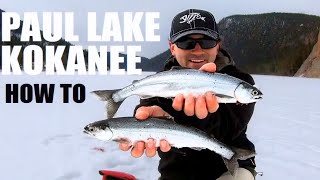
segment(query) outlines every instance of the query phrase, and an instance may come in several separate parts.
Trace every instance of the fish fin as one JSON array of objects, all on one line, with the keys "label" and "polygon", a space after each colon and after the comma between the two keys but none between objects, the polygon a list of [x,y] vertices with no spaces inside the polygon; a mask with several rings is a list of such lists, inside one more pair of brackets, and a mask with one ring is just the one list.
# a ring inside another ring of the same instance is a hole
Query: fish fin
[{"label": "fish fin", "polygon": [[222,94],[213,94],[216,96],[220,98],[230,98],[234,99],[234,97]]},{"label": "fish fin", "polygon": [[169,115],[170,116],[158,116],[157,118],[165,120],[172,121],[174,122],[174,117]]},{"label": "fish fin", "polygon": [[148,99],[154,97],[152,96],[144,95],[146,96],[140,96],[140,99]]},{"label": "fish fin", "polygon": [[106,101],[106,106],[107,116],[108,118],[112,118],[115,114],[119,108],[123,101],[115,102],[112,97],[113,93],[114,93],[120,89],[115,89],[113,90],[98,90],[90,92],[92,93],[99,97],[101,101]]},{"label": "fish fin", "polygon": [[140,80],[134,80],[133,79],[132,84],[138,82]]},{"label": "fish fin", "polygon": [[238,101],[233,97],[221,94],[215,94],[216,98],[217,96],[217,101],[220,103],[235,103]]},{"label": "fish fin", "polygon": [[230,160],[222,157],[223,161],[231,175],[234,176],[236,175],[236,170],[239,166],[239,165],[235,156],[233,156]]},{"label": "fish fin", "polygon": [[236,159],[243,160],[245,160],[253,157],[256,156],[256,152],[254,151],[249,150],[240,148],[232,147],[232,149],[235,153]]},{"label": "fish fin", "polygon": [[195,150],[200,151],[204,149],[205,148],[197,147],[191,147],[189,148]]},{"label": "fish fin", "polygon": [[131,141],[129,139],[125,138],[120,138],[112,140],[119,143],[122,143],[131,144]]},{"label": "fish fin", "polygon": [[178,70],[187,69],[191,69],[189,68],[178,66],[172,66],[170,70]]},{"label": "fish fin", "polygon": [[232,148],[232,149],[235,153],[231,159],[230,160],[222,157],[223,160],[228,170],[232,176],[235,176],[236,174],[236,169],[239,167],[238,160],[245,160],[249,158],[254,157],[256,154],[256,152],[244,149],[238,148]]}]

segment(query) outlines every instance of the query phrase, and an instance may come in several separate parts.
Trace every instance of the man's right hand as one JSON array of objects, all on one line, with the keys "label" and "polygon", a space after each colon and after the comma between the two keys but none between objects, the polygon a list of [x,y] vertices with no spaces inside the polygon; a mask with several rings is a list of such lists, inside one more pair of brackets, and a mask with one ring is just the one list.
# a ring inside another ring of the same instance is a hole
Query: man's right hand
[{"label": "man's right hand", "polygon": [[[216,96],[215,96],[213,92],[207,92],[203,95],[201,95],[197,97],[195,97],[191,94],[187,95],[179,94],[175,97],[173,101],[172,106],[176,111],[182,111],[182,109],[187,116],[191,116],[195,115],[198,119],[203,119],[207,117],[209,113],[213,113],[216,112],[219,107],[218,101]],[[199,70],[212,73],[216,71],[216,65],[213,63],[207,63],[202,66]]]},{"label": "man's right hand", "polygon": [[[140,141],[135,144],[131,151],[131,155],[137,158],[142,156],[145,150],[146,157],[154,157],[156,154],[156,141],[153,139],[148,139],[147,143]],[[135,117],[140,120],[144,120],[150,117],[163,117],[167,116],[169,117],[171,116],[160,107],[158,106],[153,106],[145,107],[147,106],[143,106],[139,108],[136,111]],[[171,148],[170,144],[165,140],[160,140],[160,150],[163,152],[168,152]],[[119,148],[124,151],[128,151],[131,147],[131,145],[126,143],[119,143]]]}]

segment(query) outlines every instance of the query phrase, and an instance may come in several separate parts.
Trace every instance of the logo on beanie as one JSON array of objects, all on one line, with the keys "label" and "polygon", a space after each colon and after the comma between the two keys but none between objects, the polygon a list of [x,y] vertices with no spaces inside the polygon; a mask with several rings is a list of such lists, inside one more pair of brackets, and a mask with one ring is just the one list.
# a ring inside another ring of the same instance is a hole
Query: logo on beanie
[{"label": "logo on beanie", "polygon": [[203,17],[199,14],[201,13],[190,13],[187,15],[185,15],[180,18],[181,22],[180,20],[180,23],[185,23],[185,22],[189,24],[193,21],[197,19],[200,19],[204,21],[205,23],[205,17]]}]

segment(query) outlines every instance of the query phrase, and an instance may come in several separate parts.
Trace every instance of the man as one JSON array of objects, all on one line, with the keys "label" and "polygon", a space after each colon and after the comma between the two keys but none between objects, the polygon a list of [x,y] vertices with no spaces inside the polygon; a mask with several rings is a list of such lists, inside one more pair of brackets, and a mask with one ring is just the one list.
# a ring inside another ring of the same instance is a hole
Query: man
[{"label": "man", "polygon": [[[190,125],[207,132],[211,134],[220,141],[230,146],[240,148],[251,150],[255,150],[253,143],[249,141],[246,135],[247,125],[253,113],[255,103],[245,104],[238,104],[234,103],[224,104],[218,104],[216,96],[211,92],[207,92],[204,96],[193,97],[191,94],[187,96],[179,95],[172,100],[163,98],[153,98],[141,100],[135,111],[135,117],[142,120],[150,117],[173,116],[176,122],[181,124]],[[189,9],[178,14],[173,18],[169,43],[172,55],[165,64],[164,70],[168,70],[175,66],[180,66],[186,68],[200,69],[204,71],[225,73],[254,84],[253,78],[248,74],[242,72],[236,68],[230,56],[227,52],[220,48],[220,38],[215,20],[213,15],[206,11],[194,9]],[[203,150],[199,151],[188,148],[177,149],[169,145],[167,141],[163,140],[160,143],[160,149],[158,153],[161,158],[158,169],[161,175],[160,179],[208,179],[229,180],[233,179],[242,180],[253,180],[255,175],[255,165],[254,158],[243,160],[238,160],[240,166],[237,170],[236,177],[231,176],[226,167],[220,155],[208,150]],[[133,157],[141,157],[145,151],[146,156],[151,157],[155,156],[157,151],[154,140],[150,139],[147,143],[139,142],[132,148],[131,153]],[[120,149],[126,151],[131,148],[128,144],[123,143],[119,145]]]}]

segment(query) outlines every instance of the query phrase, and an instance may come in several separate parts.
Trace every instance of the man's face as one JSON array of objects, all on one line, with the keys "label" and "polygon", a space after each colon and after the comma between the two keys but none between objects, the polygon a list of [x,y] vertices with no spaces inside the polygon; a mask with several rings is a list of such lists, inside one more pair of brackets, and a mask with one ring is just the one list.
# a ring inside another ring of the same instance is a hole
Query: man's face
[{"label": "man's face", "polygon": [[[171,43],[170,41],[170,50],[172,54],[177,60],[180,65],[180,66],[194,69],[198,69],[203,65],[209,62],[214,62],[218,53],[219,47],[219,43],[214,47],[207,49],[203,49],[197,41],[195,48],[191,49],[183,49],[178,47],[177,44],[179,43]],[[204,39],[204,35],[198,34],[192,34],[187,37],[183,37],[183,44],[184,40],[191,40],[193,39],[196,40]],[[178,42],[180,41],[179,39]]]}]

